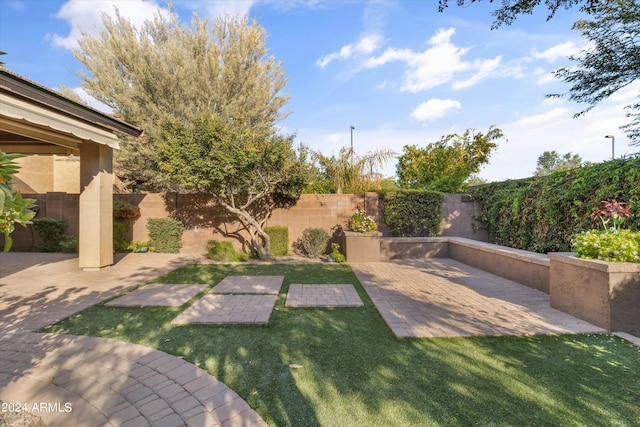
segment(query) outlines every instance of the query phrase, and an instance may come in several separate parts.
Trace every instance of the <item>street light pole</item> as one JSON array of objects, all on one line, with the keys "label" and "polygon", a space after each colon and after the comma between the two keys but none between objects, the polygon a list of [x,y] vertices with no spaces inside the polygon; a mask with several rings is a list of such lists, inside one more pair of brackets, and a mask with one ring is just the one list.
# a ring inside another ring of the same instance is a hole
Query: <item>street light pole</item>
[{"label": "street light pole", "polygon": [[350,125],[351,143],[350,158],[349,160],[352,167],[353,159],[354,150],[353,147],[353,132],[355,128],[353,125]]},{"label": "street light pole", "polygon": [[605,135],[606,140],[607,139],[611,139],[612,141],[612,160],[615,159],[614,151],[615,139],[614,135]]}]

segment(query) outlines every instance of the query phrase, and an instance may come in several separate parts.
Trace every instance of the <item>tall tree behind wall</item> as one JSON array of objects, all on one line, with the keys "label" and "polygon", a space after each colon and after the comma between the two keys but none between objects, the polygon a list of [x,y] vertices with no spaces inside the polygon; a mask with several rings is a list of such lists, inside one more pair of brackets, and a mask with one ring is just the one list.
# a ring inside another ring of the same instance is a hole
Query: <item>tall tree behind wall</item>
[{"label": "tall tree behind wall", "polygon": [[[287,82],[284,70],[274,56],[267,57],[266,33],[263,27],[245,17],[228,17],[211,20],[194,15],[190,25],[182,24],[174,10],[165,15],[158,13],[154,19],[137,28],[116,10],[115,18],[103,14],[104,29],[97,38],[83,32],[74,54],[90,73],[79,73],[83,86],[88,93],[111,108],[117,116],[144,129],[151,136],[163,121],[176,119],[187,123],[206,112],[224,120],[240,122],[249,128],[271,129],[275,133],[274,124],[288,115],[283,109],[290,97],[282,92]],[[116,171],[131,182],[137,181],[148,190],[180,189],[180,185],[159,172],[157,150],[154,138],[123,141],[121,149],[116,155]]]}]

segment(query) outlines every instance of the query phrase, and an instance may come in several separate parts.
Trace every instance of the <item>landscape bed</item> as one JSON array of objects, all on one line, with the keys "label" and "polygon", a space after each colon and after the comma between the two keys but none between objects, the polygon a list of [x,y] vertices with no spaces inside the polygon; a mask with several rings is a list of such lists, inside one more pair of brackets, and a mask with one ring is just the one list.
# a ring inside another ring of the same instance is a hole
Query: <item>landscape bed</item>
[{"label": "landscape bed", "polygon": [[[610,335],[580,335],[435,339],[397,339],[387,327],[348,265],[330,264],[304,265],[187,265],[155,281],[159,283],[208,283],[211,287],[228,275],[284,275],[285,279],[269,324],[260,326],[170,325],[171,320],[198,299],[199,295],[181,307],[110,307],[100,304],[47,328],[46,332],[65,333],[113,338],[142,344],[180,357],[206,370],[237,392],[272,426],[410,425],[636,425],[640,415],[640,349],[621,339]],[[338,283],[355,285],[365,307],[345,308],[285,308],[285,297],[291,283]],[[289,368],[291,364],[302,365],[300,369]]]}]

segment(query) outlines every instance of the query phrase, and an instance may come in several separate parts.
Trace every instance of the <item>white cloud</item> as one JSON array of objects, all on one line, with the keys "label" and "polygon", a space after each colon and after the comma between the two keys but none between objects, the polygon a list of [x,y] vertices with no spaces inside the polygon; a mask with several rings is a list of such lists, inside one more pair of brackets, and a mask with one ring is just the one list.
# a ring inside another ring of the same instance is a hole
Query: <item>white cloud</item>
[{"label": "white cloud", "polygon": [[450,110],[459,109],[461,108],[461,103],[457,101],[449,99],[431,99],[422,103],[415,109],[414,109],[410,115],[412,119],[423,122],[428,121],[432,121],[445,116]]},{"label": "white cloud", "polygon": [[563,59],[571,55],[579,54],[581,48],[577,46],[573,41],[567,41],[567,42],[554,46],[541,52],[534,49],[531,53],[532,56],[537,59],[543,59],[549,62],[553,62],[559,59]]},{"label": "white cloud", "polygon": [[549,111],[539,114],[537,114],[522,118],[513,123],[514,126],[533,125],[544,125],[558,120],[562,118],[568,117],[570,118],[572,114],[568,108],[562,107],[557,107]]},{"label": "white cloud", "polygon": [[469,78],[463,81],[458,81],[453,83],[452,87],[455,89],[461,89],[470,87],[474,85],[480,81],[493,75],[500,65],[502,56],[499,56],[493,59],[488,59],[476,61],[474,63],[473,68],[478,70],[475,74]]},{"label": "white cloud", "polygon": [[71,31],[66,37],[58,34],[51,34],[47,35],[54,45],[69,49],[77,48],[77,41],[83,31],[91,35],[96,36],[102,28],[102,14],[105,13],[110,16],[115,16],[116,7],[121,15],[129,19],[133,25],[139,26],[146,20],[151,19],[157,13],[168,14],[167,9],[161,8],[155,1],[135,0],[96,0],[92,1],[80,0],[68,0],[57,13],[55,17],[68,21],[71,26]]},{"label": "white cloud", "polygon": [[379,34],[370,34],[362,37],[357,43],[345,45],[339,50],[322,57],[316,61],[317,65],[321,68],[324,68],[332,62],[338,60],[345,60],[357,55],[367,55],[372,53],[379,48],[382,42],[382,36]]}]

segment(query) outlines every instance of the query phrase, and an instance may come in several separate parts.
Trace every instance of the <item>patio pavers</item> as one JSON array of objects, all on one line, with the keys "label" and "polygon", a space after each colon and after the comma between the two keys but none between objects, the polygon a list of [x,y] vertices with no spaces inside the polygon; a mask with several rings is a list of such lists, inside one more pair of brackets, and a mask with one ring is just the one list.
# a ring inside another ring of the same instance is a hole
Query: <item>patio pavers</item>
[{"label": "patio pavers", "polygon": [[285,276],[227,276],[214,287],[210,292],[212,294],[265,294],[278,295]]},{"label": "patio pavers", "polygon": [[353,285],[347,284],[328,284],[324,285],[314,284],[291,284],[289,288],[285,305],[287,307],[360,307],[364,305]]},{"label": "patio pavers", "polygon": [[190,307],[175,318],[171,323],[179,325],[188,324],[267,324],[277,299],[277,295],[231,295],[209,294],[200,299]]},{"label": "patio pavers", "polygon": [[397,337],[444,337],[581,333],[605,333],[603,329],[555,309],[550,308],[549,295],[542,292],[450,259],[422,259],[390,261],[371,263],[355,263],[351,265],[356,275],[389,327]]},{"label": "patio pavers", "polygon": [[105,304],[108,306],[120,306],[124,307],[141,306],[181,306],[199,293],[205,290],[209,286],[205,284],[150,284],[135,290]]}]

